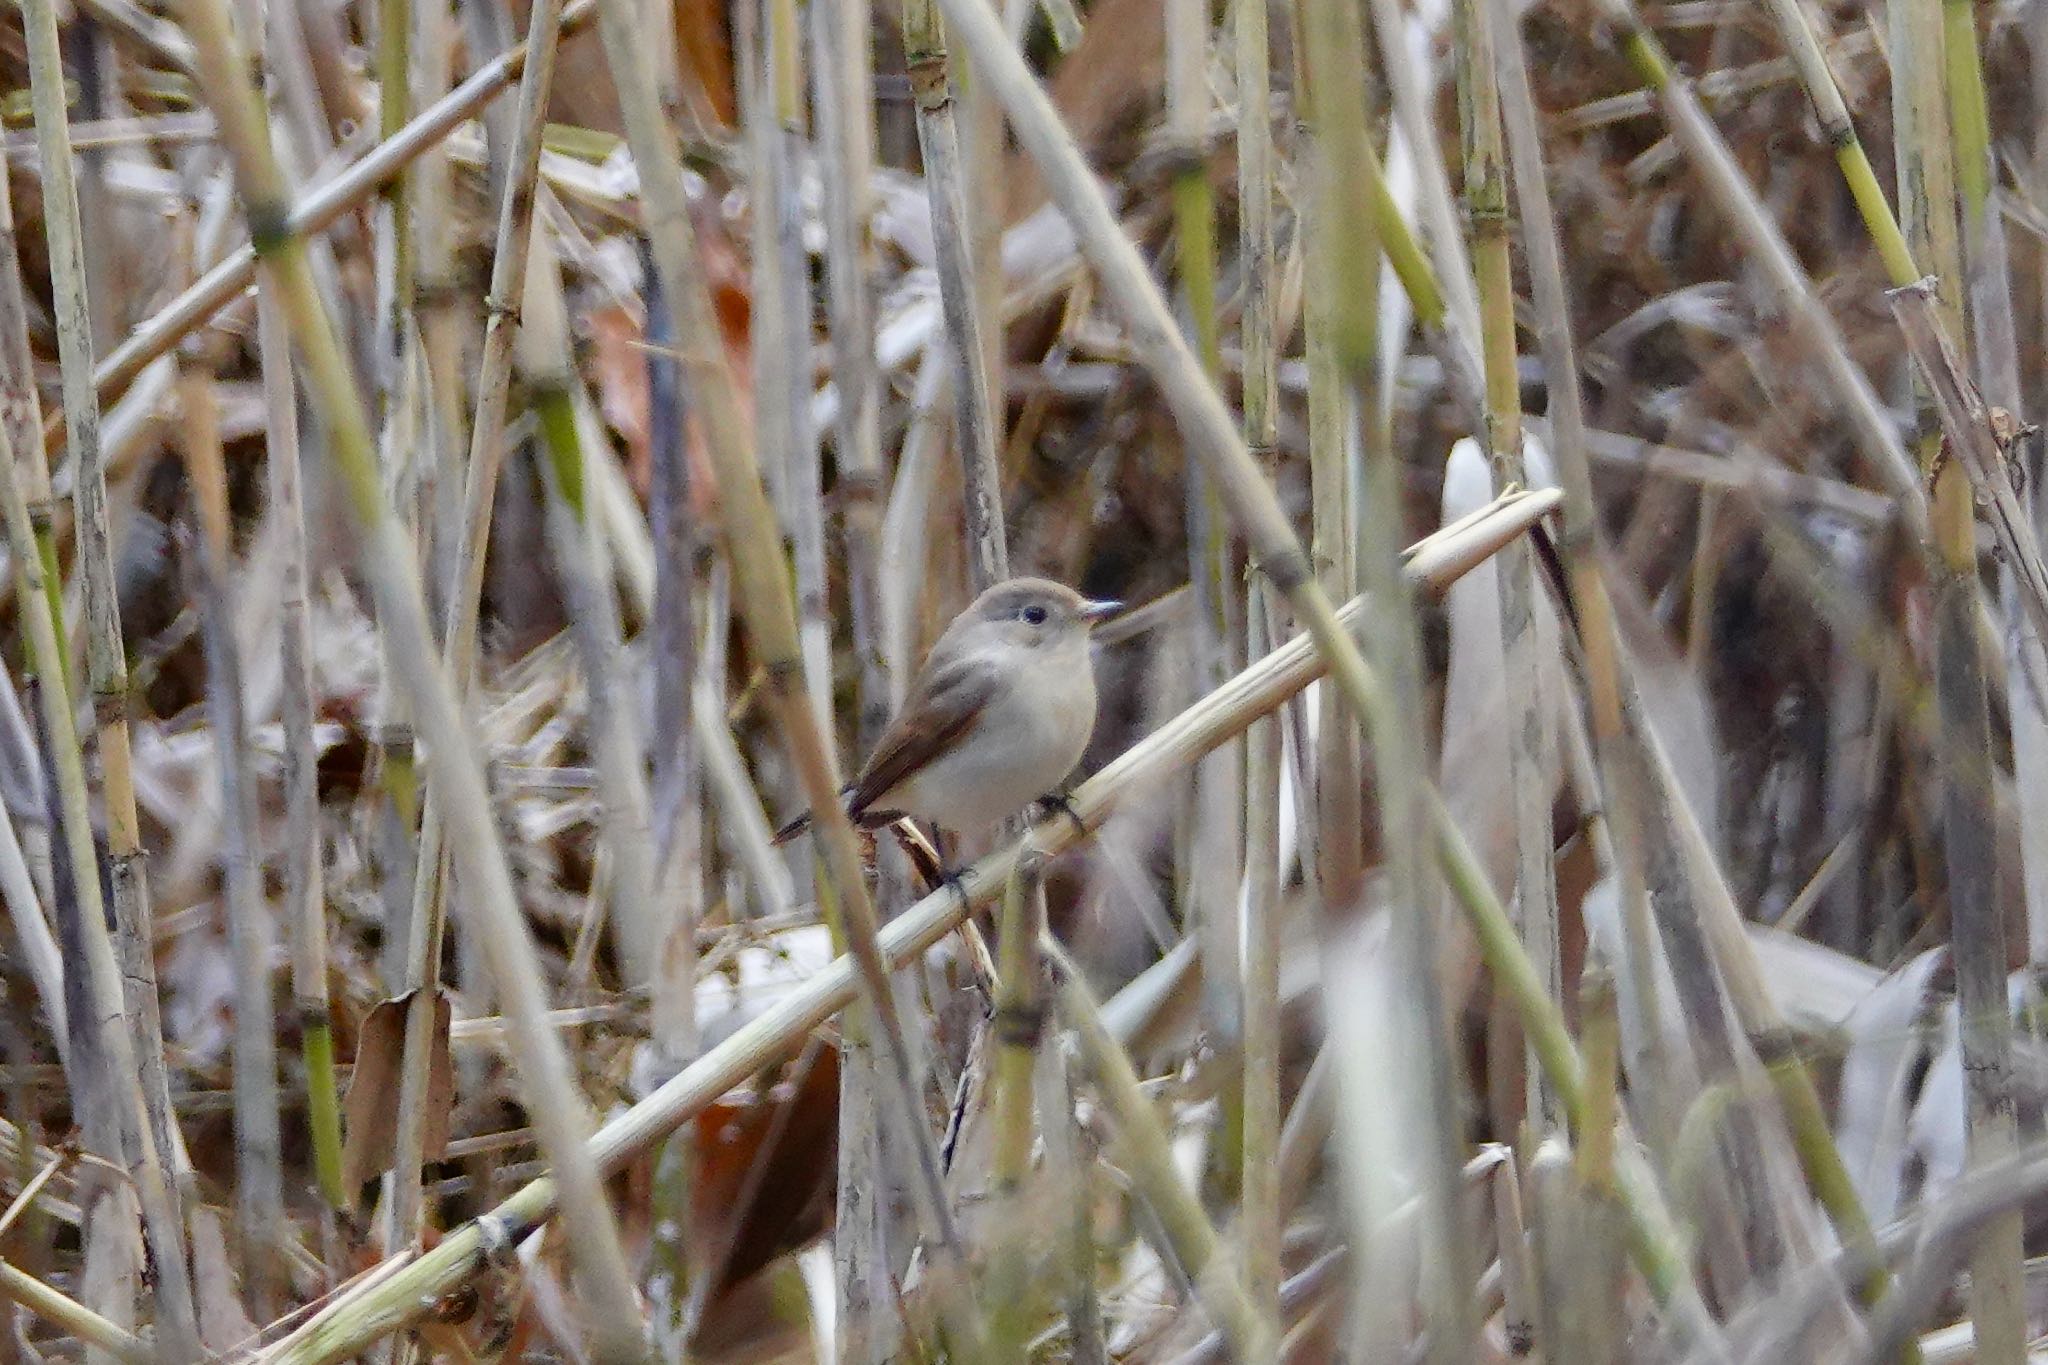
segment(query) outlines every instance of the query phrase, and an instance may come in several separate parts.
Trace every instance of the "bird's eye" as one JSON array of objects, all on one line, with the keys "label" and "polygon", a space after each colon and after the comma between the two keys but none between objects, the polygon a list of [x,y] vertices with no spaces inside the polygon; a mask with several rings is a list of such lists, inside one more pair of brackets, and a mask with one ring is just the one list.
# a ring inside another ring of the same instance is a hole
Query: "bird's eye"
[{"label": "bird's eye", "polygon": [[1026,622],[1035,626],[1044,624],[1047,619],[1047,609],[1041,605],[1031,605],[1024,608],[1021,615]]}]

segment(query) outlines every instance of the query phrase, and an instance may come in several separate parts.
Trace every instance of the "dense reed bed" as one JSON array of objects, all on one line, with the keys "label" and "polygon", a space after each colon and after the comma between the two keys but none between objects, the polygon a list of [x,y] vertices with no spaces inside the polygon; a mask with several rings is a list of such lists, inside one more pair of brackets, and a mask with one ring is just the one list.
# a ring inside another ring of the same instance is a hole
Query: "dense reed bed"
[{"label": "dense reed bed", "polygon": [[[738,0],[27,0],[0,18],[0,579],[0,1361],[637,1360],[2026,1361],[2047,1341],[2048,597],[2038,416],[2048,397],[2048,7],[1538,0]],[[1010,574],[1046,575],[1131,608],[1095,637],[1101,713],[1066,808],[981,831],[856,830],[835,801],[954,612]],[[813,833],[776,845],[770,830],[809,807]]]}]

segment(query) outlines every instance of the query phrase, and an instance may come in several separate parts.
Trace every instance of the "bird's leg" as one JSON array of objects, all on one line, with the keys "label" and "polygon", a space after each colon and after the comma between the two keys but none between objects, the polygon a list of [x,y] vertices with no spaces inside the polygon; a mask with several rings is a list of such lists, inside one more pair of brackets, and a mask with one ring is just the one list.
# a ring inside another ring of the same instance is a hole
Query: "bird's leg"
[{"label": "bird's leg", "polygon": [[1074,807],[1067,793],[1063,791],[1056,791],[1039,797],[1034,804],[1040,808],[1042,815],[1048,817],[1055,813],[1064,815],[1072,825],[1078,837],[1083,840],[1087,839],[1091,832]]}]

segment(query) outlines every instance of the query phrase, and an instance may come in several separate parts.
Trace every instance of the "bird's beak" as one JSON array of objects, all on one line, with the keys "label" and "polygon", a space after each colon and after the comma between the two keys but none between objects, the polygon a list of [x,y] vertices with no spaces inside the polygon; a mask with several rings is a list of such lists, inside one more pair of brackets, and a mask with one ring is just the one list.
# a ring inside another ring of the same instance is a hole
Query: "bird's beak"
[{"label": "bird's beak", "polygon": [[1123,602],[1112,600],[1085,600],[1080,611],[1081,619],[1090,626],[1097,625],[1121,613],[1125,607]]}]

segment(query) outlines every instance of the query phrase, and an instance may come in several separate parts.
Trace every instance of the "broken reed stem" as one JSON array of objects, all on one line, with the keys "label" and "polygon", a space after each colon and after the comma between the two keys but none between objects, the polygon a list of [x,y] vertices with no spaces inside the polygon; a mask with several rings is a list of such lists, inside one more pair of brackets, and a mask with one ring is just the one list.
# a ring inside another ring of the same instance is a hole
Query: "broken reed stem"
[{"label": "broken reed stem", "polygon": [[230,156],[254,245],[278,284],[281,300],[326,430],[336,484],[345,496],[363,568],[417,722],[438,741],[428,751],[430,776],[445,806],[450,838],[467,890],[462,902],[477,915],[476,933],[500,996],[524,1097],[543,1150],[565,1184],[569,1242],[596,1355],[605,1361],[643,1358],[643,1324],[615,1224],[585,1142],[593,1124],[558,1035],[550,1028],[537,956],[518,903],[492,812],[472,730],[446,674],[438,668],[413,555],[378,481],[375,449],[349,366],[318,296],[302,241],[283,232],[289,194],[273,153],[261,98],[249,82],[247,60],[221,0],[185,0],[179,11],[195,44],[224,147]]},{"label": "broken reed stem", "polygon": [[254,1319],[265,1322],[277,1312],[279,1249],[290,1234],[284,1210],[282,1142],[272,983],[272,927],[261,880],[254,772],[251,767],[237,625],[237,594],[232,590],[233,540],[216,396],[204,358],[189,348],[179,355],[179,442],[198,522],[208,724],[219,769],[223,877],[235,990],[232,1076],[236,1167],[234,1212],[243,1251],[243,1297]]},{"label": "broken reed stem", "polygon": [[283,918],[291,947],[292,989],[307,1076],[307,1115],[320,1194],[333,1209],[345,1206],[348,1197],[342,1182],[340,1121],[327,978],[327,945],[322,869],[305,523],[296,387],[286,327],[273,288],[261,285],[258,298],[258,342],[266,407],[266,455],[271,513],[280,528],[280,716],[283,735],[282,782],[285,809]]},{"label": "broken reed stem", "polygon": [[980,1323],[967,1291],[963,1253],[944,1191],[933,1137],[926,1119],[876,935],[876,915],[864,882],[858,839],[839,801],[840,780],[835,757],[804,679],[788,575],[749,436],[737,403],[717,318],[697,257],[675,132],[661,112],[630,0],[603,0],[600,29],[643,193],[644,229],[650,239],[663,297],[672,311],[674,329],[715,475],[717,503],[738,606],[757,660],[766,675],[768,711],[802,780],[831,885],[831,899],[843,909],[846,939],[858,965],[866,1006],[876,1024],[893,1093],[885,1109],[914,1165],[912,1192],[922,1226],[931,1243],[942,1312],[957,1349],[967,1349],[980,1338]]},{"label": "broken reed stem", "polygon": [[[1269,1354],[1279,1333],[1283,1212],[1279,1153],[1281,1129],[1281,1012],[1280,787],[1284,778],[1280,721],[1267,717],[1253,725],[1246,740],[1246,882],[1243,979],[1241,1198],[1246,1289],[1259,1326],[1257,1345]],[[1273,147],[1268,13],[1262,2],[1235,5],[1234,50],[1238,103],[1239,257],[1244,275],[1240,333],[1244,432],[1252,455],[1269,469],[1276,455],[1278,403],[1274,297]],[[1247,600],[1247,653],[1254,658],[1271,652],[1282,631],[1269,588],[1254,583]],[[1341,482],[1333,511],[1341,522],[1347,511]]]},{"label": "broken reed stem", "polygon": [[906,65],[916,106],[919,144],[931,207],[935,257],[952,367],[951,381],[958,421],[971,582],[976,593],[1009,575],[1002,509],[998,414],[994,411],[988,363],[989,345],[980,311],[967,208],[967,177],[961,154],[945,32],[934,0],[904,0],[901,23]]},{"label": "broken reed stem", "polygon": [[[377,1278],[340,1295],[294,1331],[255,1356],[260,1365],[314,1365],[351,1356],[415,1319],[484,1266],[486,1220],[495,1240],[519,1238],[556,1213],[559,1195],[553,1177],[532,1181],[481,1219],[449,1232],[430,1252],[389,1258]],[[693,1062],[654,1093],[604,1126],[591,1140],[591,1154],[604,1170],[614,1170],[751,1075],[793,1054],[812,1030],[857,998],[858,971],[849,953],[806,978],[785,997]],[[1307,637],[1295,637],[1171,719],[1077,787],[1070,799],[1080,826],[1092,832],[1125,800],[1159,788],[1212,748],[1325,675],[1326,663]],[[1413,548],[1406,568],[1420,589],[1435,595],[1559,505],[1555,493],[1512,494]],[[918,958],[1003,887],[1024,845],[1014,840],[963,871],[958,884],[923,897],[880,931],[880,945],[892,970]],[[1065,816],[1037,825],[1031,838],[1050,860],[1083,837]],[[1352,630],[1368,605],[1358,597],[1338,612],[1340,629]]]},{"label": "broken reed stem", "polygon": [[[100,860],[82,807],[71,846],[73,881],[77,890],[109,1080],[131,1140],[146,1241],[157,1264],[155,1295],[165,1350],[182,1359],[197,1353],[196,1320],[177,1185],[169,1178],[178,1147],[165,1076],[145,867],[134,793],[127,712],[128,679],[119,623],[97,395],[94,390],[91,318],[75,168],[70,143],[63,63],[54,0],[26,0],[22,10],[44,195],[44,214],[74,486],[77,569],[83,580],[87,673],[100,764],[102,808],[107,825],[115,930],[121,943],[118,974],[101,915]],[[70,694],[61,659],[62,612],[51,612],[52,649],[39,651],[47,686],[60,702]],[[68,708],[62,726],[50,725],[50,743],[61,751],[72,725]],[[119,1149],[100,1154],[126,1166]],[[40,450],[18,453],[40,465]]]},{"label": "broken reed stem", "polygon": [[[1506,150],[1504,144],[1493,0],[1456,0],[1458,85],[1466,215],[1477,288],[1485,397],[1484,441],[1496,489],[1525,484]],[[1500,559],[1498,581],[1504,676],[1508,681],[1508,778],[1511,788],[1518,910],[1525,944],[1556,998],[1563,999],[1562,954],[1551,820],[1555,750],[1550,731],[1553,702],[1545,696],[1532,586],[1533,557],[1527,543],[1507,547]],[[1529,1068],[1529,1118],[1541,1131],[1555,1126],[1561,1115],[1539,1068]]]}]

